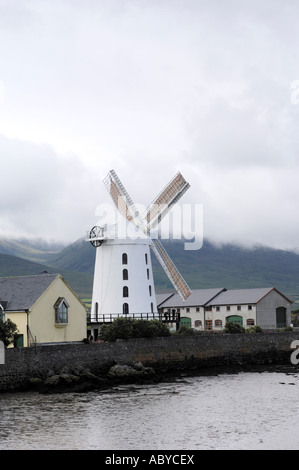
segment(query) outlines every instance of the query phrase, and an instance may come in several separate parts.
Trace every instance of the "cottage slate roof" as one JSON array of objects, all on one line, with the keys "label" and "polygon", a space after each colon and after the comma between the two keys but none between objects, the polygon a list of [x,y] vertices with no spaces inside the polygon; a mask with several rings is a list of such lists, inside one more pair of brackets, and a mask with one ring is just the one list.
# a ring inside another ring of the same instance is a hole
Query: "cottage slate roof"
[{"label": "cottage slate roof", "polygon": [[158,306],[164,308],[179,307],[202,306],[206,304],[223,291],[226,290],[223,288],[212,288],[208,289],[201,289],[193,290],[188,298],[184,302],[181,298],[179,294],[175,293],[169,298],[157,305]]},{"label": "cottage slate roof", "polygon": [[5,310],[8,311],[20,311],[29,310],[32,306],[50,285],[59,274],[44,274],[26,276],[8,277],[0,277],[0,301],[6,301],[7,303]]},{"label": "cottage slate roof", "polygon": [[273,287],[269,287],[265,288],[240,289],[227,290],[219,294],[214,300],[210,301],[207,305],[211,306],[224,305],[249,304],[257,304],[259,301],[273,290],[274,290],[285,298],[290,302],[293,302],[288,299],[275,288]]}]

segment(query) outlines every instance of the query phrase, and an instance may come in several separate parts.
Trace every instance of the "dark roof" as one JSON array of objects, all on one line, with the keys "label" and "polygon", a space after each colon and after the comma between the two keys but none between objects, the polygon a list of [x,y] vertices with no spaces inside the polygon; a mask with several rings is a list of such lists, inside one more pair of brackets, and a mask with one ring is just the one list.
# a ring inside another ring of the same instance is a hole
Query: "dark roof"
[{"label": "dark roof", "polygon": [[167,300],[175,294],[174,292],[170,293],[164,293],[156,294],[156,301],[157,307],[158,307]]},{"label": "dark roof", "polygon": [[43,274],[36,275],[2,278],[0,276],[0,299],[4,299],[7,303],[5,310],[8,311],[20,311],[29,310],[32,306],[50,285],[56,278],[60,274]]},{"label": "dark roof", "polygon": [[180,295],[176,293],[164,301],[160,302],[159,307],[167,308],[176,307],[202,306],[206,304],[212,300],[216,296],[225,290],[224,288],[211,288],[209,289],[201,289],[193,290],[188,298],[184,302],[181,298]]},{"label": "dark roof", "polygon": [[278,294],[282,296],[288,301],[292,304],[292,301],[288,299],[275,288],[271,287],[261,288],[239,289],[227,290],[221,293],[213,300],[209,302],[209,305],[225,305],[248,304],[256,304],[273,290],[275,290]]}]

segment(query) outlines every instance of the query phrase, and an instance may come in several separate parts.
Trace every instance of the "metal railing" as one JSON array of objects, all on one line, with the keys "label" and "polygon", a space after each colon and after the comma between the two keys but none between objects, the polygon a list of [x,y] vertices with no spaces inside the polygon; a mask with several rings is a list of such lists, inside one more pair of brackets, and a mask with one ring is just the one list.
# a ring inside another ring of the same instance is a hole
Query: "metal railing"
[{"label": "metal railing", "polygon": [[94,323],[98,324],[105,323],[111,323],[117,318],[130,318],[140,320],[152,320],[156,319],[162,322],[168,323],[179,322],[180,320],[180,313],[175,312],[169,313],[170,312],[158,313],[150,313],[143,313],[121,314],[117,313],[111,314],[106,314],[90,315],[88,323]]}]

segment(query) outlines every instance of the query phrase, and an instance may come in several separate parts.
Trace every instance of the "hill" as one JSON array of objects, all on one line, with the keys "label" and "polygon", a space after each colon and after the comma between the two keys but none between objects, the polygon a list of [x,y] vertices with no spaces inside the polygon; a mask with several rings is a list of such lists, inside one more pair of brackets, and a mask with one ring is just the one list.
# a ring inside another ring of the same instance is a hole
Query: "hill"
[{"label": "hill", "polygon": [[44,271],[51,273],[60,273],[80,298],[89,298],[91,294],[93,274],[63,270],[58,270],[45,265],[26,260],[10,255],[0,254],[0,277],[5,277],[38,274]]},{"label": "hill", "polygon": [[[184,251],[183,241],[171,240],[162,240],[163,245],[174,262],[192,289],[217,287],[236,288],[265,287],[274,286],[292,298],[299,298],[299,255],[293,252],[258,246],[247,248],[233,244],[224,244],[218,247],[206,240],[200,250],[194,251]],[[91,297],[94,263],[96,250],[82,238],[64,248],[58,253],[50,246],[43,248],[39,263],[25,265],[25,261],[32,263],[32,261],[16,257],[6,258],[0,257],[0,276],[37,273],[44,270],[61,273],[74,290],[83,298]],[[156,292],[173,290],[172,285],[153,254],[152,257]],[[28,258],[32,259],[32,251],[28,250]],[[22,250],[22,257],[26,256],[26,250]],[[35,259],[38,259],[38,253],[34,252]],[[0,241],[0,253],[3,248]],[[31,242],[31,249],[35,249]]]}]

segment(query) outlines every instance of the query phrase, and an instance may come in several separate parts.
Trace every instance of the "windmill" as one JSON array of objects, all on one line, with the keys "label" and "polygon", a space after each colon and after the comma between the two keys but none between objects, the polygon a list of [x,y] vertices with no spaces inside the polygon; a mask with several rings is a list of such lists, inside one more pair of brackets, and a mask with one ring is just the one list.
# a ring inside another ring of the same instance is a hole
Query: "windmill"
[{"label": "windmill", "polygon": [[121,236],[117,230],[117,226],[103,227],[96,226],[92,228],[87,239],[96,249],[96,254],[91,311],[91,322],[98,323],[110,322],[119,316],[130,316],[149,319],[157,317],[157,309],[155,297],[153,275],[150,252],[151,248],[174,287],[184,301],[192,292],[159,240],[151,238],[151,231],[157,227],[165,216],[185,193],[190,186],[179,171],[158,195],[141,217],[134,203],[114,170],[111,170],[104,180],[104,184],[118,211],[123,216],[124,222],[136,231],[136,237]]}]

